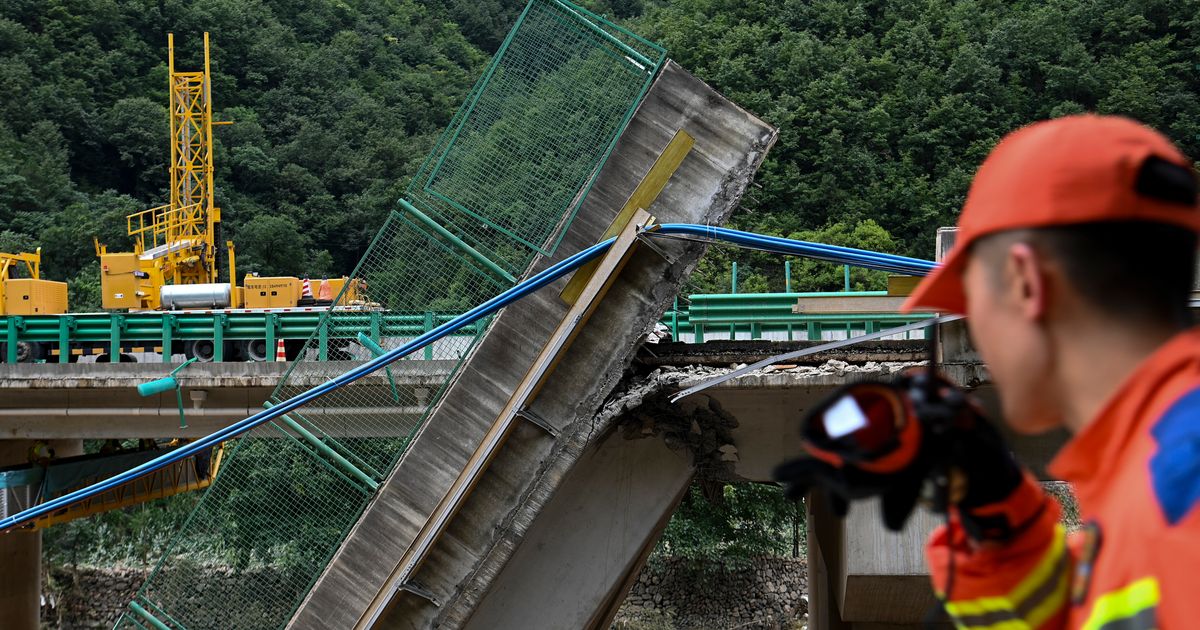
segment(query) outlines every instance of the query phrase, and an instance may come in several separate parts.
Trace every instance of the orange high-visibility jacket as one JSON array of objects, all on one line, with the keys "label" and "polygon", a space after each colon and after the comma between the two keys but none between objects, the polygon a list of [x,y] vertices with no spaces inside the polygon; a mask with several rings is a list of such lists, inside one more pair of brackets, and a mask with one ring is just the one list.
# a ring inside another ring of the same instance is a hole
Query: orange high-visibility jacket
[{"label": "orange high-visibility jacket", "polygon": [[956,519],[933,533],[926,551],[936,591],[943,597],[946,609],[959,628],[1002,630],[1064,628],[1094,630],[1178,630],[1200,627],[1200,328],[1180,333],[1148,358],[1109,400],[1097,417],[1065,446],[1049,467],[1053,476],[1071,482],[1078,499],[1082,529],[1067,536],[1059,522],[1059,510],[1031,477],[996,511],[1037,516],[1014,539],[1002,545],[982,547],[970,544]]}]

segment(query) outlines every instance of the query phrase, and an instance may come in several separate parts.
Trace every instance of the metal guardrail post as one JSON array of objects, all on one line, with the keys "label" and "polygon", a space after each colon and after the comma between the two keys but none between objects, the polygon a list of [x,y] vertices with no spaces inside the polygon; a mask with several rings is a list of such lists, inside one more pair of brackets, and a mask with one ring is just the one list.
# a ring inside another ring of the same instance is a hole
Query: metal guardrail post
[{"label": "metal guardrail post", "polygon": [[226,314],[219,314],[214,317],[213,325],[214,362],[224,362],[224,335],[228,320]]},{"label": "metal guardrail post", "polygon": [[[785,293],[792,293],[791,282],[792,278],[791,269],[791,260],[784,260],[784,272],[785,276],[784,281],[784,285]],[[787,341],[793,341],[793,326],[789,323],[786,328],[787,332]]]},{"label": "metal guardrail post", "polygon": [[322,315],[318,327],[318,361],[328,361],[329,330],[329,317]]},{"label": "metal guardrail post", "polygon": [[672,318],[672,323],[671,328],[673,341],[679,341],[679,303],[678,296],[676,296],[673,303]]},{"label": "metal guardrail post", "polygon": [[120,345],[122,329],[125,323],[123,315],[117,314],[113,314],[110,318],[109,360],[110,363],[120,363],[121,348]]},{"label": "metal guardrail post", "polygon": [[266,353],[265,360],[271,362],[276,361],[276,353],[278,326],[278,314],[271,313],[266,316],[264,331],[265,353]]},{"label": "metal guardrail post", "polygon": [[10,364],[17,364],[18,327],[20,323],[20,318],[16,316],[9,316],[7,319],[7,329],[6,356],[5,361]]},{"label": "metal guardrail post", "polygon": [[174,315],[167,313],[163,313],[161,323],[161,354],[163,363],[170,363],[173,353],[173,337],[176,326],[176,319]]},{"label": "metal guardrail post", "polygon": [[69,363],[71,354],[70,341],[70,334],[71,330],[74,326],[74,318],[69,316],[63,316],[59,318],[58,327],[58,333],[59,363]]}]

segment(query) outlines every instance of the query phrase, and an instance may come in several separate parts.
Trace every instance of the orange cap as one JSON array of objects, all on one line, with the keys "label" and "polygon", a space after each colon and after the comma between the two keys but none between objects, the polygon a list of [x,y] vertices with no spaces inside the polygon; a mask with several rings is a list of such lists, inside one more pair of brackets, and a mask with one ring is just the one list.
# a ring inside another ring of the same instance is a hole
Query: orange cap
[{"label": "orange cap", "polygon": [[962,273],[969,247],[982,236],[1006,230],[1111,221],[1146,221],[1172,224],[1200,231],[1200,216],[1194,199],[1188,204],[1147,196],[1138,192],[1138,179],[1146,159],[1152,156],[1191,169],[1190,161],[1164,136],[1132,120],[1113,116],[1077,115],[1033,124],[1009,134],[999,142],[977,171],[960,215],[955,243],[939,267],[924,279],[900,309],[906,313],[918,308],[955,313],[965,313]]}]

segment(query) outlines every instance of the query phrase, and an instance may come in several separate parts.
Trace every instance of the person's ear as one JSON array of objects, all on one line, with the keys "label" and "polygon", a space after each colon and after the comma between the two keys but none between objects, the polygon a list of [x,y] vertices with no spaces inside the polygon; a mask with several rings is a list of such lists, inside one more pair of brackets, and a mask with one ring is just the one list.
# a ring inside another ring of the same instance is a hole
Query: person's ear
[{"label": "person's ear", "polygon": [[1044,271],[1044,262],[1030,244],[1018,242],[1011,245],[1007,253],[1005,269],[1005,274],[1008,286],[1008,297],[1019,313],[1029,320],[1040,320],[1045,316],[1047,303],[1046,286]]}]

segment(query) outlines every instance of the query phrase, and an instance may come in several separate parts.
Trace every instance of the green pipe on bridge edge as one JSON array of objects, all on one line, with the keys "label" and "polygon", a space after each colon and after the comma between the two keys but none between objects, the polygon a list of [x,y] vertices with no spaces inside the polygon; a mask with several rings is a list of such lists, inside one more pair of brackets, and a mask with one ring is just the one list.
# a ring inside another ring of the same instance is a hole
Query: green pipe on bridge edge
[{"label": "green pipe on bridge edge", "polygon": [[152,625],[158,630],[172,630],[170,627],[157,618],[135,601],[131,601],[128,607],[143,619]]},{"label": "green pipe on bridge edge", "polygon": [[[314,448],[327,457],[335,462],[374,492],[378,487],[378,482],[335,450],[330,447],[314,434],[286,414],[278,418],[299,435]],[[263,407],[268,409],[274,406],[271,401],[263,402]]]}]

